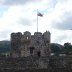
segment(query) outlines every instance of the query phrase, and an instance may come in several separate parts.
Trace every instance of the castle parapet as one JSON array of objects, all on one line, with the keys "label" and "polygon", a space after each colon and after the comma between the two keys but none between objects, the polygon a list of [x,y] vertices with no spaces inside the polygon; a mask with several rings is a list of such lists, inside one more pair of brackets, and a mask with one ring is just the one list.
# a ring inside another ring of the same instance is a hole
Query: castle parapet
[{"label": "castle parapet", "polygon": [[31,40],[31,33],[29,31],[25,31],[27,32],[24,32],[23,37],[22,35],[21,41],[24,43],[30,42]]}]

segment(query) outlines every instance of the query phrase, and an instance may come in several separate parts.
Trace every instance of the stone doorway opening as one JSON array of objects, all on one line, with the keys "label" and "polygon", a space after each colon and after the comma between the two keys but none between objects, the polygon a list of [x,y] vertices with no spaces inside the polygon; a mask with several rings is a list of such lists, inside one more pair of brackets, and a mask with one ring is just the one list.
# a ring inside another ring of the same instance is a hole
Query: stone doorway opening
[{"label": "stone doorway opening", "polygon": [[38,57],[42,56],[41,55],[41,52],[39,50],[37,53]]},{"label": "stone doorway opening", "polygon": [[32,55],[35,48],[36,47],[30,47],[30,54]]}]

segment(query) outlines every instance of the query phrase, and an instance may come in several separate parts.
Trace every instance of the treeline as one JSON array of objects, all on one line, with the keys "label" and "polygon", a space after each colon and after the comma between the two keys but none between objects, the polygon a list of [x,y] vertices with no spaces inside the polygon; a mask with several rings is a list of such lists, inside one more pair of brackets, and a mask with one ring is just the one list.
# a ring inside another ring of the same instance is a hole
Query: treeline
[{"label": "treeline", "polygon": [[64,45],[57,44],[53,43],[55,44],[51,44],[51,52],[55,54],[56,55],[63,54],[68,55],[72,55],[72,44],[68,42],[66,43],[64,43]]},{"label": "treeline", "polygon": [[3,52],[10,51],[11,47],[10,41],[0,41],[0,52]]}]

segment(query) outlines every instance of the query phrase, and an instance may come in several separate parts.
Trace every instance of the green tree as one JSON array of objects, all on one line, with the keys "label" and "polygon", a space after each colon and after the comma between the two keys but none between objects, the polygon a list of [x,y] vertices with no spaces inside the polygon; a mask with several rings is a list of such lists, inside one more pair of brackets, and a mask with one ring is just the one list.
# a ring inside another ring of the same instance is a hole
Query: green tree
[{"label": "green tree", "polygon": [[55,54],[55,55],[59,55],[61,52],[61,50],[58,44],[51,44],[51,52]]},{"label": "green tree", "polygon": [[68,43],[64,43],[64,53],[68,55],[71,54],[72,54],[72,47],[71,43],[67,42]]}]

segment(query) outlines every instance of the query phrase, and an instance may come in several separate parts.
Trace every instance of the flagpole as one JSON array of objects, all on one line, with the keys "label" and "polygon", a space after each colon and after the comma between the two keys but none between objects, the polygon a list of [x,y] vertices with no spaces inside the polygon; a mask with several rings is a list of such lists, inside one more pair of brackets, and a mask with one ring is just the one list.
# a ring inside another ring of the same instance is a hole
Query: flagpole
[{"label": "flagpole", "polygon": [[37,10],[37,33],[38,31],[38,8]]}]

